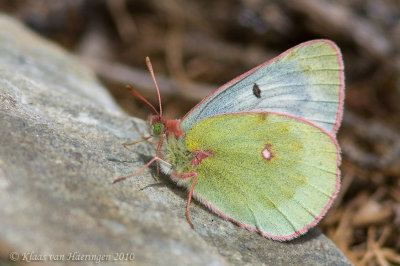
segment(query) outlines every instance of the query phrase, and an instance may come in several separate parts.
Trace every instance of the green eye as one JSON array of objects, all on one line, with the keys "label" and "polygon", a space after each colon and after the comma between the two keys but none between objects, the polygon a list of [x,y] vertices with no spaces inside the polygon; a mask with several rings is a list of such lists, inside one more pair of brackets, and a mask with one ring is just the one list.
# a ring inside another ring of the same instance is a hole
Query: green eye
[{"label": "green eye", "polygon": [[157,123],[153,125],[153,133],[156,135],[160,135],[162,132],[163,128],[163,124],[161,123]]}]

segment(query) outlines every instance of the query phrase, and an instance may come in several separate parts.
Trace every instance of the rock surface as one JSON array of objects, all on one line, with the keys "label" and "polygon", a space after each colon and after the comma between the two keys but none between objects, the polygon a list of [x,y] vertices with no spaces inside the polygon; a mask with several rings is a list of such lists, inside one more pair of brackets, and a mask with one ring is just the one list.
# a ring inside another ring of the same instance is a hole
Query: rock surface
[{"label": "rock surface", "polygon": [[123,142],[140,139],[146,128],[144,121],[127,116],[119,109],[91,71],[83,66],[81,62],[55,45],[42,39],[23,27],[19,22],[3,15],[0,19],[0,148],[0,262],[9,261],[9,256],[23,263],[28,260],[51,264],[58,259],[62,264],[92,263],[107,260],[126,265],[127,261],[136,265],[316,265],[351,265],[334,244],[316,229],[294,241],[283,243],[269,240],[254,232],[250,232],[218,217],[196,202],[191,204],[191,216],[195,229],[190,228],[185,218],[186,192],[176,186],[165,176],[156,177],[154,168],[145,171],[142,175],[113,185],[114,178],[131,174],[141,168],[154,154],[155,148],[145,142],[126,149],[122,146]]}]

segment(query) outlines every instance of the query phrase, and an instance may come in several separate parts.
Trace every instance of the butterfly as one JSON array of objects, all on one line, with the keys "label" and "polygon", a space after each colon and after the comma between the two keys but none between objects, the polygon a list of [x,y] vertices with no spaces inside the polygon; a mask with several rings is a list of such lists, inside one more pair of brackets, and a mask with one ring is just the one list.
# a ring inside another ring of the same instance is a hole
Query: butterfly
[{"label": "butterfly", "polygon": [[344,68],[341,53],[336,44],[328,40],[314,40],[297,45],[271,60],[243,74],[222,86],[206,97],[180,120],[169,120],[162,115],[161,99],[149,58],[147,63],[157,88],[160,108],[159,112],[145,99],[131,87],[132,92],[152,107],[156,114],[150,116],[151,134],[147,139],[158,135],[157,155],[138,172],[133,175],[115,180],[117,182],[140,173],[156,160],[163,172],[170,175],[172,180],[189,191],[186,215],[188,222],[194,228],[188,213],[192,196],[219,215],[246,229],[257,231],[262,235],[273,240],[284,241],[290,240],[304,234],[321,220],[330,207],[340,188],[340,149],[336,139],[343,113],[344,91]]}]

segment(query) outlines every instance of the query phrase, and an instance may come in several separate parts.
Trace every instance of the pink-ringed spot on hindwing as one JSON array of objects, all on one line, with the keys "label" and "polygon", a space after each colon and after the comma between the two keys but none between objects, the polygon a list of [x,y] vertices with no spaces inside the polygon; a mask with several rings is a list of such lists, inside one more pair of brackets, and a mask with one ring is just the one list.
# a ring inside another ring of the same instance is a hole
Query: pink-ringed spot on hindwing
[{"label": "pink-ringed spot on hindwing", "polygon": [[272,152],[271,147],[272,149],[272,144],[267,143],[264,148],[261,152],[262,157],[266,160],[269,161],[270,161],[274,158],[274,154]]}]

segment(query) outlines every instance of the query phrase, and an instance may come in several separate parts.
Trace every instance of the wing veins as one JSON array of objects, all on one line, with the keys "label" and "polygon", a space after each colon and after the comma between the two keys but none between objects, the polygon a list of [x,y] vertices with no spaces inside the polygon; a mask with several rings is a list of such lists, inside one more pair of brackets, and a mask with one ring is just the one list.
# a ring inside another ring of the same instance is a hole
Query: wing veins
[{"label": "wing veins", "polygon": [[[278,207],[279,205],[274,202],[268,195],[264,194],[263,194],[275,207],[279,212],[285,219],[295,232],[297,230],[290,220]],[[233,184],[229,178],[224,178],[224,180],[226,180],[232,185],[241,191],[242,195],[246,198],[248,198],[249,195],[254,202],[254,198],[250,195],[242,190],[241,187],[234,183]],[[253,210],[251,209],[247,203],[246,204],[252,215],[255,221],[257,228],[259,228],[261,227],[256,224],[259,224]],[[218,159],[218,160],[222,161],[230,166],[235,165],[233,166],[238,167],[237,165],[231,164],[228,162],[224,160]],[[244,168],[244,169],[252,171],[252,169],[250,168]],[[224,175],[222,175],[219,171],[220,175],[220,176],[224,177]],[[216,159],[215,156],[214,159]],[[274,183],[278,184],[275,182],[274,182]],[[278,186],[279,188],[279,183]]]}]

